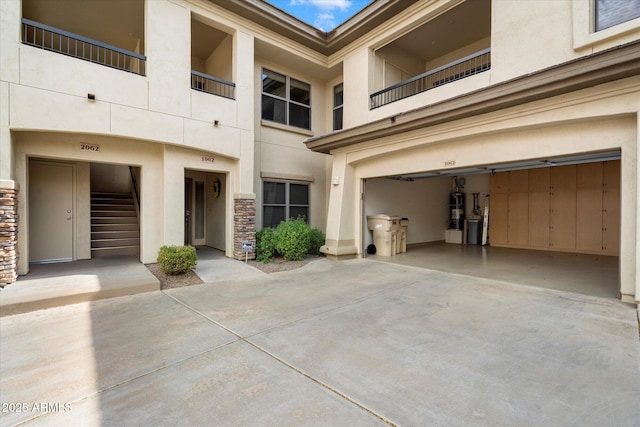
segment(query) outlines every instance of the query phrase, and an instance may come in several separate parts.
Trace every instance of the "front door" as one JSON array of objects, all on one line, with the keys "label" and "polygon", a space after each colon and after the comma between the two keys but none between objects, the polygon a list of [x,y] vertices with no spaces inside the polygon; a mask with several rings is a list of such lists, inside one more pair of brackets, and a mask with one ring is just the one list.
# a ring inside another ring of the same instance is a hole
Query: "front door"
[{"label": "front door", "polygon": [[58,262],[71,261],[73,257],[73,193],[74,165],[57,163],[30,161],[29,169],[29,262]]},{"label": "front door", "polygon": [[184,209],[184,245],[191,245],[191,217],[192,195],[192,188],[193,182],[192,178],[185,178],[185,186]]}]

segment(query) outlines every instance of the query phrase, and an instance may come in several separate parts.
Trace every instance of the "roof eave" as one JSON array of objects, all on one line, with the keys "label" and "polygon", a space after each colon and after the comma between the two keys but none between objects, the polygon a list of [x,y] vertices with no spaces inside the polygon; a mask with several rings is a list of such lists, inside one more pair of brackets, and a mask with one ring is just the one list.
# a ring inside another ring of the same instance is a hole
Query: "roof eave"
[{"label": "roof eave", "polygon": [[365,34],[418,0],[376,0],[364,8],[351,18],[329,32],[325,32],[312,26],[280,9],[264,0],[208,0],[213,3],[262,26],[297,42],[324,55],[329,56]]}]

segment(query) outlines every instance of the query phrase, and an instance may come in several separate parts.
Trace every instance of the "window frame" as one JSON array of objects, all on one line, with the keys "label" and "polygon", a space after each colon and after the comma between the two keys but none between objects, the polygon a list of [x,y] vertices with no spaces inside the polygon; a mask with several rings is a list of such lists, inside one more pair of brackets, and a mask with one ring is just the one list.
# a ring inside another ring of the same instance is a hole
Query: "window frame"
[{"label": "window frame", "polygon": [[[334,131],[338,130],[342,130],[344,127],[344,108],[343,110],[344,104],[344,83],[342,82],[333,86],[333,108],[332,112],[333,128]],[[342,88],[341,89],[342,95],[342,103],[338,105],[336,103],[336,95],[338,87]],[[337,127],[336,122],[336,114],[339,110],[340,116],[340,125],[341,126]]]},{"label": "window frame", "polygon": [[[601,1],[603,0],[593,0],[593,32],[596,33],[615,27],[640,18],[640,14],[634,17],[629,18],[621,21],[606,24],[603,22],[599,22],[601,11],[602,6]],[[623,0],[628,1],[630,0]]]},{"label": "window frame", "polygon": [[[304,207],[307,211],[307,215],[305,216],[305,220],[309,225],[310,221],[310,192],[311,187],[309,183],[305,182],[273,179],[264,179],[262,182],[262,216],[263,228],[269,227],[274,228],[279,224],[266,224],[265,219],[266,216],[265,211],[268,207],[285,207],[284,219],[285,221],[292,218],[290,213],[291,207],[298,208]],[[265,185],[266,183],[285,184],[285,197],[284,204],[280,203],[266,203],[265,190]],[[307,204],[292,204],[290,194],[291,196],[290,185],[296,185],[305,186],[307,190]]]},{"label": "window frame", "polygon": [[573,50],[578,52],[584,49],[603,48],[609,47],[613,43],[619,44],[634,40],[640,37],[640,17],[596,32],[595,29],[595,8],[592,0],[588,1],[576,1],[572,2]]},{"label": "window frame", "polygon": [[[299,79],[273,70],[262,66],[261,73],[261,119],[267,121],[310,131],[312,127],[312,110],[311,106],[312,88],[311,84]],[[285,114],[284,123],[274,120],[269,119],[264,117],[263,100],[265,96],[277,100],[285,102]],[[285,78],[285,97],[278,96],[264,91],[264,80],[265,72],[271,73]],[[290,105],[291,105],[308,110],[309,123],[308,127],[301,126],[291,123]],[[292,85],[291,80],[308,86],[308,94],[309,99],[308,104],[293,100],[291,94]]]}]

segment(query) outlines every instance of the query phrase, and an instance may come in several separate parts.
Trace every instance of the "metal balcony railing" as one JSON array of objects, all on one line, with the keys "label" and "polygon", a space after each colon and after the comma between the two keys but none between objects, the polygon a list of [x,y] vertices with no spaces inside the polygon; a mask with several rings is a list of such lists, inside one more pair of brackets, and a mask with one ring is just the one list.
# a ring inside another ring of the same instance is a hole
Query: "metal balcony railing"
[{"label": "metal balcony railing", "polygon": [[191,85],[192,89],[227,98],[231,99],[235,99],[235,83],[226,81],[209,75],[191,70]]},{"label": "metal balcony railing", "polygon": [[23,32],[23,43],[28,45],[95,63],[120,70],[140,75],[145,75],[146,56],[110,45],[85,37],[23,18],[22,22]]},{"label": "metal balcony railing", "polygon": [[490,49],[486,49],[460,59],[384,89],[370,95],[370,109],[374,109],[385,105],[417,94],[454,81],[459,80],[489,70],[491,66]]}]

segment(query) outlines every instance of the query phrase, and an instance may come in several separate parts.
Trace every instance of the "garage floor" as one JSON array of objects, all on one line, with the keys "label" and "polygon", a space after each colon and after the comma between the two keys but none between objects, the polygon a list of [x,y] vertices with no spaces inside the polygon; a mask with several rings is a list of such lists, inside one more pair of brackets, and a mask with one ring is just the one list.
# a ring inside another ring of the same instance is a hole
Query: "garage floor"
[{"label": "garage floor", "polygon": [[367,259],[461,274],[539,287],[578,293],[592,296],[610,298],[619,298],[619,257],[505,248],[475,245],[464,245],[445,243],[409,247],[405,253],[390,257],[374,256],[368,255]]}]

